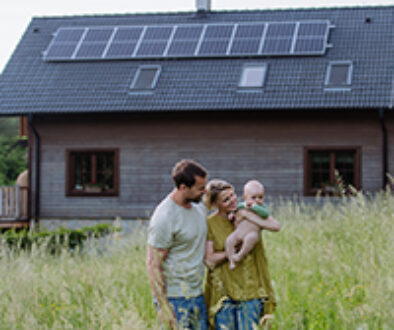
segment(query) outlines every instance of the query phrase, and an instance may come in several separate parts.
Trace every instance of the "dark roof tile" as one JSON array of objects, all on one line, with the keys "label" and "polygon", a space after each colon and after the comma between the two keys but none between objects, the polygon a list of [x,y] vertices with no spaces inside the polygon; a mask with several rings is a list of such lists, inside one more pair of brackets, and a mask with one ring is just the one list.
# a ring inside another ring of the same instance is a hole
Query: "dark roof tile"
[{"label": "dark roof tile", "polygon": [[[0,78],[0,114],[87,112],[156,111],[300,109],[373,108],[389,107],[392,102],[393,65],[392,61],[394,28],[393,21],[394,7],[357,7],[351,8],[279,10],[213,12],[206,18],[197,18],[194,13],[142,14],[34,18],[31,22]],[[57,29],[64,26],[84,26],[199,23],[204,22],[287,21],[305,19],[328,19],[336,27],[330,31],[329,41],[333,46],[323,56],[243,58],[155,60],[96,61],[49,63],[42,60],[42,53],[47,47]],[[336,60],[351,60],[354,65],[351,91],[326,91],[324,84],[328,62]],[[264,88],[260,91],[240,91],[237,86],[244,63],[260,61],[269,64]],[[141,64],[161,64],[161,74],[153,93],[132,93],[129,88],[135,73]],[[365,18],[370,18],[372,23],[366,23]]]}]

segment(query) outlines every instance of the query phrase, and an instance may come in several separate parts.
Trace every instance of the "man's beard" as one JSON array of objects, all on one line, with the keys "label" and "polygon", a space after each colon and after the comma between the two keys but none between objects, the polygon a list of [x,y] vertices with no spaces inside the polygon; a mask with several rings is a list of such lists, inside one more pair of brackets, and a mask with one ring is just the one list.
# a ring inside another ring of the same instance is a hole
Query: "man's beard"
[{"label": "man's beard", "polygon": [[201,202],[202,198],[202,196],[197,196],[199,197],[196,197],[192,199],[193,198],[188,198],[184,201],[186,201],[186,203],[191,203],[189,202],[193,203],[197,203]]}]

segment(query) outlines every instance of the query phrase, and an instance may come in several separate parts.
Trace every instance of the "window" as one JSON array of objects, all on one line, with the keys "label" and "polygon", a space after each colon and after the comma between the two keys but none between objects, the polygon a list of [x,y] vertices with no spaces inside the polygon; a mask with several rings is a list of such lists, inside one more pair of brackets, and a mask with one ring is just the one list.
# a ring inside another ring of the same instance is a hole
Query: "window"
[{"label": "window", "polygon": [[66,155],[67,159],[67,181],[66,196],[114,196],[118,195],[118,150],[114,149],[110,150],[68,150]]},{"label": "window", "polygon": [[340,61],[334,62],[329,63],[327,70],[325,84],[328,87],[340,88],[343,87],[348,87],[351,85],[351,81],[353,68],[352,62],[348,61]]},{"label": "window", "polygon": [[361,152],[359,147],[342,148],[338,147],[334,148],[310,148],[306,147],[304,153],[304,195],[314,195],[320,190],[323,194],[334,195],[338,194],[339,183],[335,172],[337,171],[345,188],[351,185],[360,190],[360,156]]},{"label": "window", "polygon": [[239,87],[244,88],[256,88],[263,87],[265,79],[265,77],[267,69],[267,65],[265,64],[249,64],[244,66],[242,71],[241,76],[239,83]]},{"label": "window", "polygon": [[141,66],[137,71],[130,87],[131,90],[136,91],[145,91],[154,89],[156,85],[160,72],[160,66]]}]

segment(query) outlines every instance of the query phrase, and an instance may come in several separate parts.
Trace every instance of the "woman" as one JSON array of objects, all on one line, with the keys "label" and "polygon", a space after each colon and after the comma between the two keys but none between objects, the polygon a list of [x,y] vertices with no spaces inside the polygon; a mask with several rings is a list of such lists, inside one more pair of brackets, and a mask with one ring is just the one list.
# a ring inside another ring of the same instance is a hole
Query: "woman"
[{"label": "woman", "polygon": [[[212,329],[253,329],[253,326],[259,323],[259,319],[264,315],[271,315],[275,306],[275,300],[272,288],[262,241],[241,261],[235,269],[230,270],[226,255],[224,251],[226,238],[235,229],[229,215],[237,209],[237,197],[232,186],[223,180],[213,180],[208,183],[205,198],[206,206],[217,208],[215,212],[207,218],[208,232],[206,245],[205,260],[208,267],[207,277],[205,285],[205,298],[208,306],[209,324]],[[280,225],[274,218],[270,217],[263,221],[264,225],[263,229],[274,231],[280,231]],[[241,210],[236,213],[243,212],[242,216],[252,219],[262,220],[255,214],[246,210]]]}]

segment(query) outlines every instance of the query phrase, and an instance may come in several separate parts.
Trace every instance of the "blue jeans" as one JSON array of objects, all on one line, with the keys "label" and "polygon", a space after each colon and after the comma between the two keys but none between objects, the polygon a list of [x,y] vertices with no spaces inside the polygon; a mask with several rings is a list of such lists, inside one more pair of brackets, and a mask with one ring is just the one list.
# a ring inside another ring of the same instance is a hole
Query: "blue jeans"
[{"label": "blue jeans", "polygon": [[208,324],[208,319],[206,306],[204,296],[200,294],[200,296],[190,298],[180,297],[173,298],[169,297],[168,300],[172,306],[179,325],[179,329],[207,330]]},{"label": "blue jeans", "polygon": [[263,304],[261,299],[254,299],[246,301],[236,301],[228,299],[223,302],[221,309],[216,313],[215,318],[215,325],[217,330],[227,329],[230,330],[252,330],[254,326],[258,325],[259,319],[263,312]]}]

